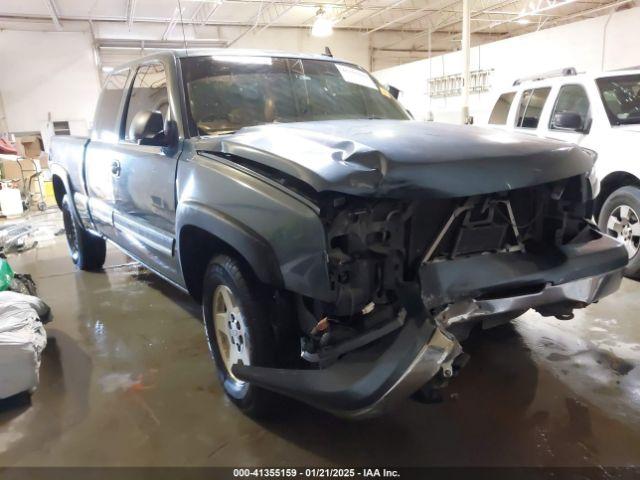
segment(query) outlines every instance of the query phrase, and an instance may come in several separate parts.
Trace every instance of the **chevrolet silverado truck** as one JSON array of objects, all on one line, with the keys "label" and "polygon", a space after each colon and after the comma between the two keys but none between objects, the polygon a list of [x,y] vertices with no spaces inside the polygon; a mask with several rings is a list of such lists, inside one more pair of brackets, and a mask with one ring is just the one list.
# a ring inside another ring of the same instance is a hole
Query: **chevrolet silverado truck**
[{"label": "chevrolet silverado truck", "polygon": [[251,51],[162,52],[114,70],[106,80],[96,111],[91,138],[54,137],[51,148],[53,180],[73,262],[82,270],[99,270],[105,260],[105,239],[201,303],[206,335],[222,386],[231,400],[248,415],[269,414],[281,394],[341,415],[357,417],[379,413],[399,399],[411,396],[425,400],[459,371],[466,360],[460,342],[466,324],[498,325],[531,310],[561,319],[618,289],[628,257],[624,245],[599,231],[591,219],[596,185],[591,174],[595,153],[566,143],[488,129],[413,121],[392,95],[361,67],[334,58]]}]

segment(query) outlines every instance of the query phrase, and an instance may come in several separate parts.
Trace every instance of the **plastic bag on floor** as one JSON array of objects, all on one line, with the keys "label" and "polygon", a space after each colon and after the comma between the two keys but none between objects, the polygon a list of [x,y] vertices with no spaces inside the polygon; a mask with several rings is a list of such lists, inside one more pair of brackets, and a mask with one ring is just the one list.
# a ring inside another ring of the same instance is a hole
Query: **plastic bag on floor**
[{"label": "plastic bag on floor", "polygon": [[0,291],[4,291],[10,288],[12,281],[14,277],[14,273],[9,263],[4,258],[0,258]]},{"label": "plastic bag on floor", "polygon": [[0,400],[25,391],[34,391],[38,383],[41,354],[46,345],[46,333],[41,318],[49,318],[49,307],[39,298],[12,292],[0,292]]}]

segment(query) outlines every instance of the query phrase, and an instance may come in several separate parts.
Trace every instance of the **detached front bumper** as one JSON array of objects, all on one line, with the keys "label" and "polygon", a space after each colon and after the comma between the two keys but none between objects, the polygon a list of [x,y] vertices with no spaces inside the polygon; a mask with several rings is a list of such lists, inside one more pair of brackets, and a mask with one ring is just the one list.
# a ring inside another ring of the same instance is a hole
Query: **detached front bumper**
[{"label": "detached front bumper", "polygon": [[582,308],[617,290],[620,284],[628,259],[625,248],[613,238],[602,234],[594,228],[586,234],[587,240],[557,247],[544,252],[530,253],[519,252],[487,254],[422,264],[420,272],[424,303],[429,308],[447,304],[451,306],[447,320],[452,321],[456,317],[475,317],[533,308],[546,315],[562,314],[575,308]]},{"label": "detached front bumper", "polygon": [[397,400],[406,398],[419,389],[440,370],[443,365],[448,368],[462,350],[455,338],[436,326],[431,320],[408,317],[401,328],[376,342],[346,355],[327,368],[315,370],[296,370],[237,365],[233,366],[233,372],[238,378],[342,416],[360,418],[381,413]]},{"label": "detached front bumper", "polygon": [[[421,268],[422,300],[427,308],[448,304],[461,307],[462,315],[478,316],[532,308],[564,311],[568,308],[583,307],[613,292],[618,288],[627,259],[626,250],[614,240],[593,230],[588,241],[563,247],[549,254],[490,254],[425,264]],[[396,399],[405,398],[418,390],[442,370],[447,371],[462,350],[455,338],[444,329],[448,321],[441,322],[421,308],[408,315],[399,329],[369,344],[346,354],[327,368],[314,370],[294,370],[235,365],[232,371],[238,378],[343,416],[359,417],[380,413]]]}]

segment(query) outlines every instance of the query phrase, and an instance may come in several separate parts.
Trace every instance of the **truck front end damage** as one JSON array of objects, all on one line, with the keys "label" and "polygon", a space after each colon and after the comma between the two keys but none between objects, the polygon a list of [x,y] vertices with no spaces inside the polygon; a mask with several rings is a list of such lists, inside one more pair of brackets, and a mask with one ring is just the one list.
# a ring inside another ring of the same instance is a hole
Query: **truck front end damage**
[{"label": "truck front end damage", "polygon": [[312,204],[325,233],[323,255],[301,257],[296,263],[296,280],[304,279],[304,265],[308,272],[327,271],[320,286],[306,285],[305,291],[290,291],[301,340],[301,365],[284,369],[234,365],[233,372],[239,378],[342,415],[358,416],[380,411],[396,397],[400,398],[445,382],[466,362],[460,343],[468,326],[480,321],[489,326],[515,317],[529,309],[563,319],[570,318],[574,309],[584,307],[617,290],[627,259],[626,250],[613,239],[600,233],[591,219],[593,191],[590,174],[596,154],[569,144],[475,128],[420,122],[381,120],[336,120],[251,127],[225,139],[205,139],[197,148],[225,158]]},{"label": "truck front end damage", "polygon": [[460,198],[420,198],[399,200],[363,198],[340,194],[325,195],[320,203],[321,217],[327,233],[327,258],[329,277],[336,301],[328,302],[297,296],[297,315],[302,331],[302,356],[309,368],[290,370],[235,366],[234,373],[241,378],[345,416],[360,416],[379,412],[395,398],[403,398],[452,377],[466,360],[453,329],[462,322],[495,319],[497,314],[519,313],[533,308],[543,315],[570,318],[574,309],[585,307],[618,289],[627,260],[626,251],[615,240],[600,233],[591,221],[591,191],[587,175],[579,176],[526,188]]}]

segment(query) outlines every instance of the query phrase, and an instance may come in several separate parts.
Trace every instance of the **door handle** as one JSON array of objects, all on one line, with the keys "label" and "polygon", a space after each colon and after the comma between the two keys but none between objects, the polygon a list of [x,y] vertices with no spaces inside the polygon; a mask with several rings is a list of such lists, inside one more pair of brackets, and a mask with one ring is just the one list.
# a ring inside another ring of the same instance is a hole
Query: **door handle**
[{"label": "door handle", "polygon": [[111,170],[112,175],[117,177],[120,176],[121,170],[121,166],[119,161],[117,160],[112,161]]}]

